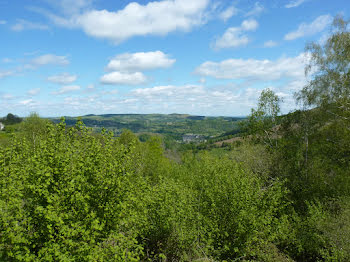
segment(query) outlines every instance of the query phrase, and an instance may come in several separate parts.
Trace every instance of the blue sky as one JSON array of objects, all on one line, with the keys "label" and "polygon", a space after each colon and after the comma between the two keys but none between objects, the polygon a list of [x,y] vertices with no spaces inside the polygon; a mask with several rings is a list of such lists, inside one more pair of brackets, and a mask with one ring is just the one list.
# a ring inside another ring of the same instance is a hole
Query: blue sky
[{"label": "blue sky", "polygon": [[251,108],[255,106],[261,90],[271,88],[284,100],[282,107],[284,113],[296,108],[292,95],[307,83],[304,73],[304,66],[308,56],[304,52],[305,44],[311,41],[322,43],[329,34],[333,17],[340,13],[348,20],[350,9],[349,0],[235,0],[165,0],[161,1],[93,0],[0,0],[0,30],[1,38],[0,61],[0,116],[11,112],[24,117],[34,111],[44,116],[78,115],[112,113],[186,113],[198,115],[208,115],[243,116],[249,114]]}]

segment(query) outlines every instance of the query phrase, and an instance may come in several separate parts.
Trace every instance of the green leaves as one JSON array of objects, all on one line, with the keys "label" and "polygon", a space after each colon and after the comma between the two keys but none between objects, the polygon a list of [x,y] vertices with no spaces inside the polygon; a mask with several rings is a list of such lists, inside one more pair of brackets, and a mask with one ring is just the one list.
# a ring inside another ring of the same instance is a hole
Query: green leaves
[{"label": "green leaves", "polygon": [[[80,123],[75,127],[67,130],[63,122],[57,125],[48,124],[45,132],[35,132],[36,140],[28,140],[24,138],[18,142],[14,142],[12,146],[5,151],[1,150],[1,186],[2,190],[0,207],[3,212],[1,219],[1,231],[4,236],[1,240],[0,248],[5,258],[13,258],[20,261],[25,260],[27,256],[50,260],[74,260],[91,261],[87,258],[94,255],[95,249],[99,249],[99,245],[115,234],[122,230],[122,204],[130,194],[127,181],[130,174],[126,170],[132,163],[132,159],[125,155],[131,153],[131,149],[125,152],[125,147],[117,143],[110,135],[106,134],[98,141],[89,130]],[[137,257],[140,250],[136,244],[128,247],[130,259],[135,255]],[[125,237],[125,241],[132,241],[132,237]],[[109,261],[114,261],[112,256]]]},{"label": "green leaves", "polygon": [[332,33],[324,44],[312,43],[306,46],[306,52],[308,52],[310,59],[306,68],[306,72],[311,78],[309,82],[297,95],[298,99],[308,106],[313,106],[315,105],[320,107],[332,104],[337,104],[342,107],[342,111],[346,110],[349,113],[350,79],[350,70],[349,66],[350,60],[350,32],[348,27],[349,21],[345,21],[340,15],[333,20]]}]

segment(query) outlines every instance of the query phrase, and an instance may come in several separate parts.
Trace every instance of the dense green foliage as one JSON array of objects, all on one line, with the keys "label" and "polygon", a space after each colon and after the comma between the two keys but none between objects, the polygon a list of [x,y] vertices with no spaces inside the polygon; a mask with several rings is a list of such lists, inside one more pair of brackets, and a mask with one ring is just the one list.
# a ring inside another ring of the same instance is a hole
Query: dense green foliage
[{"label": "dense green foliage", "polygon": [[175,164],[165,158],[159,139],[153,138],[144,144],[139,142],[131,132],[126,132],[117,140],[109,132],[96,136],[80,122],[73,128],[66,129],[65,122],[56,125],[48,123],[44,133],[37,132],[35,141],[24,137],[14,141],[12,145],[0,151],[1,220],[0,227],[2,260],[33,261],[37,260],[84,261],[130,261],[154,259],[190,260],[201,257],[223,259],[232,259],[238,256],[249,258],[265,258],[270,247],[286,242],[290,220],[283,214],[288,207],[282,182],[270,183],[227,158],[219,159],[206,154],[184,156],[182,164]]}]

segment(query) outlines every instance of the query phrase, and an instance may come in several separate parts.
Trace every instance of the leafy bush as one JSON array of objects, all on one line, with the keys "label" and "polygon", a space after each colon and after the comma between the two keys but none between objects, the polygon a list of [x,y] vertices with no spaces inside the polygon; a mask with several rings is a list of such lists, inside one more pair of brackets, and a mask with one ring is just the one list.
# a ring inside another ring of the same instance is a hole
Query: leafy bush
[{"label": "leafy bush", "polygon": [[99,261],[101,257],[105,261],[130,261],[137,260],[142,250],[141,246],[137,243],[135,233],[131,230],[134,220],[128,210],[134,189],[142,190],[142,186],[132,176],[132,160],[130,156],[132,149],[119,144],[108,134],[104,134],[99,140],[92,136],[87,128],[78,123],[76,127],[67,130],[63,122],[55,126],[48,123],[45,138],[39,140],[34,148],[24,139],[14,142],[11,147],[0,150],[0,185],[1,189],[0,208],[2,213],[0,226],[1,238],[0,248],[3,260],[30,261],[36,260],[85,261]]}]

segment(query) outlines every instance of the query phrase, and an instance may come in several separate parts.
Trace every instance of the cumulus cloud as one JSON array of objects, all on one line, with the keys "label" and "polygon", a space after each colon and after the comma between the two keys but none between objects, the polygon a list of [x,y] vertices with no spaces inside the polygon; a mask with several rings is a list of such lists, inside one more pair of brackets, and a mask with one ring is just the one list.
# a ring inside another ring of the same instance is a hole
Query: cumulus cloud
[{"label": "cumulus cloud", "polygon": [[295,39],[316,34],[322,31],[328,26],[332,23],[332,16],[328,15],[324,15],[317,17],[311,24],[304,23],[300,24],[297,30],[289,33],[285,35],[284,39],[287,40],[295,40]]},{"label": "cumulus cloud", "polygon": [[59,84],[66,85],[74,82],[75,80],[76,82],[77,76],[75,75],[71,75],[68,73],[62,73],[62,74],[50,76],[46,79],[50,82],[56,83]]},{"label": "cumulus cloud", "polygon": [[240,46],[247,45],[250,41],[249,37],[245,34],[245,32],[250,31],[255,31],[258,27],[258,23],[259,22],[253,19],[248,20],[244,20],[241,25],[240,27],[229,27],[221,37],[217,39],[214,45],[214,49],[231,48],[239,47]]},{"label": "cumulus cloud", "polygon": [[67,86],[64,86],[57,91],[58,92],[53,92],[54,95],[61,95],[75,91],[76,91],[80,90],[80,86],[76,85],[71,85]]},{"label": "cumulus cloud", "polygon": [[126,53],[118,55],[111,59],[106,67],[106,71],[111,72],[106,74],[101,77],[100,82],[104,84],[125,85],[135,85],[142,84],[147,82],[147,78],[143,73],[143,71],[151,70],[163,68],[168,68],[174,64],[176,60],[171,58],[166,54],[160,51],[155,51],[153,52],[148,52]]},{"label": "cumulus cloud", "polygon": [[241,29],[245,31],[253,31],[257,29],[258,27],[258,22],[256,20],[252,19],[248,20],[245,20],[242,22]]},{"label": "cumulus cloud", "polygon": [[228,7],[226,10],[225,10],[220,13],[219,16],[220,19],[226,22],[229,19],[233,16],[237,14],[238,10],[233,6]]},{"label": "cumulus cloud", "polygon": [[230,48],[237,47],[245,45],[249,43],[249,39],[248,36],[243,34],[241,29],[237,27],[230,27],[232,28],[228,28],[225,32],[220,38],[216,40],[214,47],[215,49]]},{"label": "cumulus cloud", "polygon": [[18,32],[25,30],[48,30],[49,28],[48,26],[40,23],[37,23],[21,19],[18,19],[16,23],[10,27],[11,29],[12,30]]},{"label": "cumulus cloud", "polygon": [[70,62],[66,56],[59,56],[52,54],[46,54],[35,58],[31,60],[31,65],[35,66],[54,65],[59,65],[63,66],[64,65],[68,65]]},{"label": "cumulus cloud", "polygon": [[128,73],[126,72],[120,72],[116,71],[103,75],[100,80],[102,84],[123,85],[135,85],[142,84],[147,82],[147,79],[143,73],[139,72]]},{"label": "cumulus cloud", "polygon": [[169,56],[160,51],[155,51],[153,52],[145,52],[131,53],[133,54],[127,53],[118,55],[112,59],[108,64],[106,69],[109,71],[115,71],[130,72],[149,70],[160,68],[167,68],[171,66],[175,63],[176,59],[170,59]]},{"label": "cumulus cloud", "polygon": [[172,0],[152,1],[145,4],[142,4],[137,1],[127,4],[124,8],[114,11],[104,9],[100,10],[93,8],[92,0],[64,0],[60,1],[50,0],[45,0],[57,8],[55,12],[39,7],[30,7],[30,10],[45,16],[58,26],[82,29],[87,35],[110,40],[116,44],[136,36],[145,36],[150,35],[163,36],[176,31],[188,32],[194,28],[204,24],[214,17],[226,20],[236,13],[236,9],[231,7],[219,14],[215,12],[218,4],[209,0],[197,0],[193,1],[183,0]]},{"label": "cumulus cloud", "polygon": [[8,24],[7,23],[7,21],[5,20],[0,20],[0,25]]},{"label": "cumulus cloud", "polygon": [[142,5],[136,2],[129,3],[125,8],[115,12],[111,12],[107,10],[94,10],[88,11],[76,17],[75,22],[76,26],[82,28],[86,34],[99,38],[103,38],[111,40],[116,44],[134,36],[157,35],[165,35],[174,31],[189,31],[194,27],[198,26],[206,22],[206,17],[205,10],[209,4],[209,0],[199,0],[195,1],[181,0],[166,0],[150,2],[145,5]]},{"label": "cumulus cloud", "polygon": [[265,47],[269,48],[277,46],[279,44],[277,42],[270,40],[268,42],[267,40],[264,44],[264,48]]},{"label": "cumulus cloud", "polygon": [[307,1],[305,0],[292,0],[294,1],[290,1],[287,5],[286,3],[285,8],[292,8],[297,7],[303,3]]},{"label": "cumulus cloud", "polygon": [[274,61],[269,60],[245,59],[229,59],[219,62],[215,62],[207,61],[196,68],[195,73],[204,77],[210,76],[219,79],[238,79],[268,81],[281,79],[285,77],[288,78],[304,78],[304,65],[308,58],[307,54],[303,53],[295,57],[283,57]]}]

